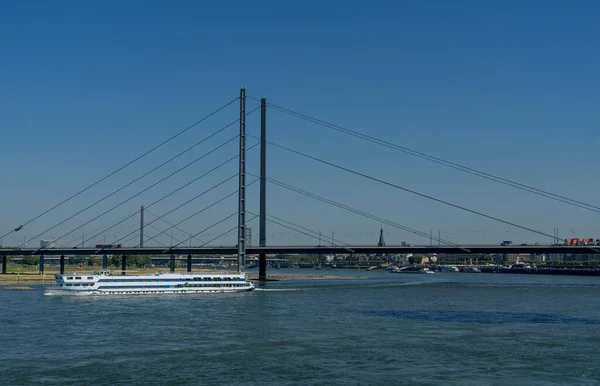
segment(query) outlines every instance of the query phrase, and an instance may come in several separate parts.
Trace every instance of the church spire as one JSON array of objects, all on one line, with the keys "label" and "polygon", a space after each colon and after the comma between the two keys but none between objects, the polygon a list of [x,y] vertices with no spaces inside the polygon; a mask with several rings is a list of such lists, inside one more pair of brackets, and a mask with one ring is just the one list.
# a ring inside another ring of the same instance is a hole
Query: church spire
[{"label": "church spire", "polygon": [[380,231],[380,235],[379,239],[378,246],[381,247],[385,246],[385,243],[383,234],[383,230],[381,227]]}]

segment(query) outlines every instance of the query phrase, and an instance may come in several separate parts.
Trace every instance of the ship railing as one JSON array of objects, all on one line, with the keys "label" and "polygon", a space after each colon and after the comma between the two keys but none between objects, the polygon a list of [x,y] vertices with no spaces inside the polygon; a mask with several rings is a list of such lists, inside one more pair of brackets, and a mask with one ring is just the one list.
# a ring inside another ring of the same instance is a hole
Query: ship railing
[{"label": "ship railing", "polygon": [[229,271],[219,270],[217,271],[194,271],[190,272],[184,271],[177,272],[163,271],[157,271],[156,274],[166,274],[175,273],[187,275],[232,275],[245,274],[245,272]]},{"label": "ship railing", "polygon": [[114,270],[104,269],[106,270],[95,270],[91,271],[83,270],[67,273],[64,274],[69,275],[91,275],[89,274],[98,275],[116,276],[124,274],[151,275],[161,275],[173,273],[188,275],[236,275],[241,274],[245,275],[247,272],[229,271],[222,270],[212,271],[191,271],[193,272],[181,271],[172,272],[169,270],[164,270],[145,272],[147,271],[131,270],[127,270],[123,271],[118,269]]}]

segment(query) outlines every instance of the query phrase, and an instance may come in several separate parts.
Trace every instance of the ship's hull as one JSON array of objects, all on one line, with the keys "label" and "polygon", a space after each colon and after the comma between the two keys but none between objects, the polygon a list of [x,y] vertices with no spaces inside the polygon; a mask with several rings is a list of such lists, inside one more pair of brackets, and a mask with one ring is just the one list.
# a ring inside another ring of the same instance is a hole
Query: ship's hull
[{"label": "ship's hull", "polygon": [[44,295],[49,296],[79,296],[92,295],[92,291],[80,291],[66,290],[55,287],[49,287],[51,288],[47,288],[44,292]]},{"label": "ship's hull", "polygon": [[145,290],[141,289],[115,290],[69,290],[58,288],[48,288],[43,295],[50,296],[77,296],[100,295],[142,295],[165,294],[187,294],[210,293],[248,292],[254,290],[253,285],[252,287],[235,289],[211,288],[172,290]]}]

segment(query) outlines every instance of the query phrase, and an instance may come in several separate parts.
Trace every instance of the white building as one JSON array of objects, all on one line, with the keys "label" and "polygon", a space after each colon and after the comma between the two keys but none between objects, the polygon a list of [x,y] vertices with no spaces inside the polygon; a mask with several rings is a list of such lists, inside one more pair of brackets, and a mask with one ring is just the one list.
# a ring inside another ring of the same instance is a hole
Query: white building
[{"label": "white building", "polygon": [[54,248],[56,247],[55,242],[57,240],[40,240],[40,248],[45,248],[47,249]]}]

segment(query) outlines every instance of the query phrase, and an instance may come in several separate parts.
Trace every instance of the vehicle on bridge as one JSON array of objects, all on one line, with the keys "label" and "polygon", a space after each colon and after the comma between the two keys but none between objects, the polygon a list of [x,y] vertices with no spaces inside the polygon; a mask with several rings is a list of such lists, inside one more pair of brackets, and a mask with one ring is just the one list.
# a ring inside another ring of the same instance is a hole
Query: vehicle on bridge
[{"label": "vehicle on bridge", "polygon": [[117,248],[121,248],[122,246],[122,244],[96,244],[95,247],[98,248],[108,249]]}]

